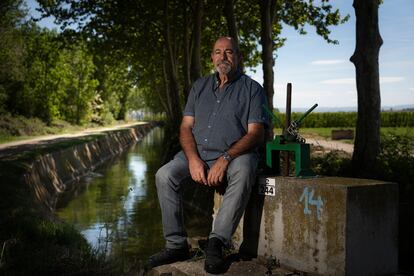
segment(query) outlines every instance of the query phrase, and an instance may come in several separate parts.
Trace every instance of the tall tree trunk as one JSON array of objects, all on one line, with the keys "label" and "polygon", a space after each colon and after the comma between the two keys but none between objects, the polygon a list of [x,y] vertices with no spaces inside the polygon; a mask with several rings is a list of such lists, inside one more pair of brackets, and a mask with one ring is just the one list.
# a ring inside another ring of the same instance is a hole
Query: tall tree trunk
[{"label": "tall tree trunk", "polygon": [[171,120],[170,118],[174,117],[173,116],[173,114],[171,104],[171,96],[169,92],[170,91],[169,86],[169,77],[167,71],[167,64],[166,66],[167,60],[167,54],[165,50],[164,56],[162,64],[163,72],[163,78],[164,88],[165,90],[163,94],[165,94],[160,96],[163,97],[165,101],[165,105],[166,109],[167,120]]},{"label": "tall tree trunk", "polygon": [[353,5],[356,16],[356,48],[354,53],[350,60],[354,63],[356,70],[356,79],[358,99],[358,114],[355,140],[353,156],[352,160],[353,170],[356,176],[370,176],[373,171],[380,148],[380,110],[381,106],[379,76],[379,68],[378,61],[379,51],[383,41],[379,33],[378,18],[378,12],[379,0],[354,0]]},{"label": "tall tree trunk", "polygon": [[[263,86],[267,96],[268,105],[270,110],[273,111],[273,103],[274,89],[273,85],[274,81],[274,74],[273,70],[274,62],[273,51],[272,30],[272,26],[274,10],[274,5],[272,2],[275,0],[259,0],[261,17],[261,35],[262,57],[263,78],[264,78]],[[271,124],[270,131],[267,138],[271,138],[273,135],[273,124]]]},{"label": "tall tree trunk", "polygon": [[119,98],[120,106],[120,110],[117,117],[117,120],[125,120],[126,118],[127,109],[128,93],[129,95],[128,89],[121,94],[120,100]]},{"label": "tall tree trunk", "polygon": [[191,88],[190,65],[190,39],[188,34],[189,32],[189,26],[188,13],[187,6],[188,8],[188,3],[186,3],[183,7],[183,16],[184,20],[183,33],[183,76],[184,83],[183,88],[183,94],[185,98],[185,102],[186,102]]},{"label": "tall tree trunk", "polygon": [[[237,48],[239,48],[239,43],[238,30],[234,13],[234,4],[235,0],[225,0],[224,3],[224,8],[223,12],[226,19],[228,30],[228,35],[233,38],[234,38]],[[243,68],[242,59],[239,65],[241,70],[243,71]]]},{"label": "tall tree trunk", "polygon": [[201,27],[202,23],[203,5],[203,0],[197,0],[194,8],[193,29],[193,35],[192,33],[193,43],[192,54],[190,74],[192,83],[200,77],[201,77]]},{"label": "tall tree trunk", "polygon": [[157,85],[153,83],[150,84],[153,92],[154,90],[157,95],[158,102],[161,104],[163,110],[168,114],[169,110],[168,102],[166,99],[165,92],[167,91],[166,86],[167,86],[166,81],[167,83],[166,76],[166,72],[164,64],[164,61],[163,64],[163,86]]},{"label": "tall tree trunk", "polygon": [[80,125],[80,103],[81,83],[81,78],[78,74],[78,81],[76,98],[76,124],[79,125]]},{"label": "tall tree trunk", "polygon": [[268,103],[271,111],[273,109],[273,100],[274,90],[273,86],[274,78],[273,65],[274,67],[273,46],[272,37],[271,4],[271,0],[260,0],[261,24],[261,35],[262,57],[263,78],[264,78],[263,86],[266,92]]},{"label": "tall tree trunk", "polygon": [[173,114],[171,104],[170,86],[168,73],[166,72],[168,71],[167,67],[167,63],[168,55],[166,50],[164,48],[164,57],[162,63],[162,72],[164,84],[165,92],[164,90],[164,95],[163,95],[166,101],[167,120],[171,120],[169,119],[173,117]]},{"label": "tall tree trunk", "polygon": [[177,74],[175,65],[176,61],[172,47],[171,41],[170,37],[168,4],[168,0],[164,0],[164,34],[165,45],[166,53],[165,58],[166,60],[165,65],[168,84],[168,92],[169,105],[171,109],[171,114],[170,123],[175,127],[177,127],[178,132],[178,127],[181,121],[181,113],[179,95],[179,87]]}]

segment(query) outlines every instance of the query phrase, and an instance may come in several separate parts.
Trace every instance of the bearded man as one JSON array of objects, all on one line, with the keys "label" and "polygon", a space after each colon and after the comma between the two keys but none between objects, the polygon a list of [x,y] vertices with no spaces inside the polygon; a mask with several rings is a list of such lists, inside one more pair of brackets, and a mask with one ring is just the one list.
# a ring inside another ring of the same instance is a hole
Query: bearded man
[{"label": "bearded man", "polygon": [[180,142],[182,149],[171,161],[159,169],[156,175],[156,181],[157,191],[162,213],[163,232],[166,243],[165,249],[149,258],[149,262],[152,267],[183,260],[190,258],[183,218],[182,196],[180,192],[182,183],[190,177],[200,185],[207,185],[213,187],[226,184],[222,202],[210,233],[206,250],[205,270],[210,273],[221,273],[224,267],[223,248],[230,246],[231,239],[246,207],[253,186],[255,182],[258,159],[257,147],[264,142],[264,133],[268,120],[263,109],[266,99],[263,88],[256,82],[241,72],[239,65],[241,58],[240,50],[236,46],[234,39],[229,37],[221,37],[215,42],[211,55],[212,62],[216,70],[214,74],[198,79],[194,84],[189,95],[180,129]]}]

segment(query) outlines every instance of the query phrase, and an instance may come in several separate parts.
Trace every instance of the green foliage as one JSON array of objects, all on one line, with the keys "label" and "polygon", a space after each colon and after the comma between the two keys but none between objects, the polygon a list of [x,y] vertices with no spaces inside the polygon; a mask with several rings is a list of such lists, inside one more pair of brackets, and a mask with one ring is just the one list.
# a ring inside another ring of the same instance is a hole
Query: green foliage
[{"label": "green foliage", "polygon": [[398,112],[389,111],[385,112],[381,112],[381,126],[388,127],[414,127],[414,112],[412,111],[404,111]]},{"label": "green foliage", "polygon": [[157,113],[153,114],[148,114],[143,117],[142,121],[156,121],[161,122],[166,121],[165,113]]},{"label": "green foliage", "polygon": [[278,5],[282,5],[282,18],[283,22],[291,26],[292,26],[302,34],[306,34],[304,28],[307,23],[315,27],[317,34],[321,36],[329,43],[338,44],[339,41],[333,40],[329,37],[330,33],[329,26],[342,24],[349,19],[349,15],[341,17],[339,10],[332,10],[333,6],[329,4],[329,0],[325,1],[322,1],[317,5],[312,1],[293,0],[295,1],[278,1]]},{"label": "green foliage", "polygon": [[108,118],[108,114],[103,113],[109,111],[116,120],[121,120],[125,119],[125,114],[129,106],[129,95],[134,83],[133,82],[134,78],[129,64],[125,61],[121,59],[119,60],[109,57],[105,57],[95,56],[95,64],[97,64],[95,75],[99,81],[98,90],[99,96],[104,106],[101,113],[101,119],[105,121],[104,117]]},{"label": "green foliage", "polygon": [[81,42],[68,49],[64,49],[62,52],[62,63],[60,67],[66,69],[64,73],[66,76],[64,86],[66,93],[61,104],[61,109],[65,119],[72,123],[80,124],[84,124],[90,121],[92,116],[92,102],[93,102],[98,82],[93,76],[95,68],[92,58],[88,51],[84,42]]},{"label": "green foliage", "polygon": [[[404,134],[397,134],[391,131],[381,134],[381,146],[380,153],[377,159],[376,167],[370,178],[393,182],[399,184],[400,202],[409,202],[414,195],[414,186],[412,180],[414,177],[414,141],[409,130]],[[317,174],[333,176],[352,176],[351,156],[340,151],[332,151],[324,155],[312,157],[312,167]]]},{"label": "green foliage", "polygon": [[94,68],[92,57],[89,53],[84,42],[79,41],[73,45],[64,47],[58,38],[58,34],[54,31],[42,30],[32,24],[23,29],[26,39],[27,54],[25,59],[27,71],[24,83],[22,90],[15,91],[13,98],[14,108],[18,113],[30,117],[37,116],[49,124],[56,119],[64,119],[70,122],[80,124],[90,121],[91,113],[91,103],[95,93],[95,89],[98,81],[93,78]]},{"label": "green foliage", "polygon": [[410,201],[414,195],[414,186],[412,180],[414,177],[414,141],[409,134],[397,134],[391,132],[381,137],[381,150],[378,159],[378,171],[377,169],[378,178],[394,182],[399,183],[400,193],[400,200],[403,202]]},{"label": "green foliage", "polygon": [[84,129],[80,126],[76,125],[72,125],[65,121],[58,119],[53,120],[50,124],[47,124],[38,118],[34,117],[30,119],[20,115],[16,115],[4,114],[0,116],[0,143],[9,142],[22,139],[26,139],[29,137],[45,135],[54,134],[60,134],[64,132],[69,132],[78,131]]},{"label": "green foliage", "polygon": [[24,61],[24,57],[26,52],[24,38],[18,28],[27,12],[22,7],[22,0],[4,0],[0,5],[0,114],[6,112],[8,109],[8,102],[13,90],[20,88],[24,79],[25,72]]},{"label": "green foliage", "polygon": [[40,119],[34,118],[29,119],[22,116],[12,116],[7,114],[0,116],[0,136],[23,136],[38,135],[47,134],[47,128],[44,122],[43,123]]},{"label": "green foliage", "polygon": [[[68,29],[60,33],[39,29],[25,19],[25,11],[20,0],[8,0],[1,7],[1,24],[8,27],[0,30],[0,113],[9,112],[30,117],[37,116],[49,124],[56,119],[63,119],[80,125],[92,121],[100,124],[117,119],[124,119],[128,109],[144,104],[155,112],[163,111],[170,117],[183,107],[186,76],[191,64],[184,63],[194,51],[192,37],[195,4],[191,2],[169,1],[141,1],[132,5],[128,2],[82,0],[67,5],[66,1],[38,1],[45,14],[54,16],[65,27],[75,21],[78,25],[78,31]],[[330,42],[328,26],[340,24],[345,20],[325,0],[318,4],[300,0],[295,1],[274,1],[273,42],[274,51],[282,46],[285,39],[280,37],[283,22],[294,27],[303,33],[305,24],[313,25],[321,36]],[[260,63],[260,52],[257,46],[260,40],[261,28],[259,2],[243,1],[234,1],[235,18],[245,66],[254,67]],[[210,52],[212,43],[218,36],[226,35],[228,31],[223,1],[209,0],[203,4],[203,18],[201,56],[202,73],[207,75],[211,70]],[[129,93],[138,94],[132,88],[139,88],[139,97],[131,97]],[[176,74],[177,82],[171,82],[171,70]],[[177,96],[170,93],[176,89],[182,94]]]},{"label": "green foliage", "polygon": [[[216,0],[203,1],[202,16],[202,41],[200,49],[195,44],[194,24],[196,20],[193,15],[196,8],[195,1],[155,1],[146,0],[132,3],[128,2],[82,0],[67,5],[65,0],[49,1],[40,0],[39,3],[45,14],[55,16],[64,27],[73,22],[78,24],[78,32],[88,36],[97,52],[104,56],[114,56],[127,61],[135,77],[135,84],[145,103],[156,112],[162,109],[170,119],[176,115],[177,103],[182,107],[185,100],[185,92],[178,96],[176,92],[187,90],[187,78],[194,61],[190,61],[192,53],[200,51],[201,55],[200,60],[202,74],[209,74],[212,69],[210,58],[211,46],[217,37],[228,34],[228,27],[224,11],[224,2]],[[274,51],[283,46],[285,39],[280,37],[283,23],[294,27],[301,33],[305,33],[304,28],[307,23],[316,28],[316,32],[329,42],[337,43],[329,38],[330,32],[329,27],[343,23],[348,17],[341,18],[338,10],[334,10],[327,0],[317,4],[312,1],[297,0],[293,1],[285,1],[275,0],[273,4],[272,41]],[[254,67],[260,63],[260,53],[258,45],[261,38],[261,30],[260,1],[244,1],[234,1],[235,19],[238,31],[241,50],[244,60],[244,66]],[[127,102],[129,89],[114,89],[115,93],[107,93],[106,88],[115,80],[124,79],[124,75],[121,71],[121,77],[111,78],[111,74],[117,75],[115,68],[127,68],[118,66],[109,71],[103,66],[99,65],[98,71],[100,84],[99,90],[105,103],[115,118],[120,119],[126,111],[123,103]],[[118,113],[115,103],[121,106]],[[139,105],[135,98],[134,106]]]},{"label": "green foliage", "polygon": [[[61,119],[78,124],[86,124],[92,121],[100,124],[112,122],[114,118],[123,120],[128,109],[128,94],[133,84],[130,67],[124,58],[114,57],[110,55],[101,51],[91,51],[92,43],[72,32],[59,33],[45,29],[41,29],[32,22],[25,19],[26,14],[23,5],[23,1],[7,1],[0,6],[0,114],[22,115],[28,117],[37,117],[50,125],[54,120]],[[100,76],[97,64],[104,68],[105,74]],[[99,81],[104,84],[98,89]]]},{"label": "green foliage", "polygon": [[164,110],[158,99],[154,96],[154,91],[145,87],[141,88],[136,87],[131,89],[131,92],[129,96],[130,98],[128,102],[129,102],[133,110],[148,109],[155,112],[161,112]]},{"label": "green foliage", "polygon": [[311,160],[311,165],[313,170],[317,175],[332,176],[351,176],[351,160],[349,155],[343,152],[339,151],[331,151],[323,155],[313,156]]},{"label": "green foliage", "polygon": [[36,116],[49,123],[54,119],[59,117],[59,112],[58,107],[62,92],[59,88],[59,78],[56,71],[59,71],[59,53],[58,49],[61,45],[56,40],[57,35],[54,31],[41,30],[34,25],[29,25],[23,29],[26,39],[27,54],[25,59],[26,67],[26,75],[22,90],[18,90],[14,97],[14,101],[16,104],[15,109],[20,114],[30,117]]},{"label": "green foliage", "polygon": [[[311,112],[302,122],[301,127],[306,128],[311,128],[334,127],[355,127],[356,123],[357,113],[355,112],[320,112],[322,113]],[[292,120],[296,120],[300,118],[303,113],[299,112],[292,112]],[[284,123],[285,121],[285,114],[279,114],[279,116]]]},{"label": "green foliage", "polygon": [[102,99],[100,94],[96,94],[95,97],[92,102],[92,109],[93,113],[92,116],[91,121],[99,125],[107,125],[112,124],[115,120],[112,113],[110,111],[108,106]]},{"label": "green foliage", "polygon": [[[356,112],[311,112],[302,122],[301,127],[306,128],[331,128],[340,127],[353,128],[356,126],[357,114]],[[381,112],[381,127],[414,127],[414,112],[403,111],[393,112],[388,112]],[[302,114],[304,113],[294,112],[292,114],[292,120],[299,119]],[[282,122],[285,122],[285,113],[275,113],[281,118]]]}]

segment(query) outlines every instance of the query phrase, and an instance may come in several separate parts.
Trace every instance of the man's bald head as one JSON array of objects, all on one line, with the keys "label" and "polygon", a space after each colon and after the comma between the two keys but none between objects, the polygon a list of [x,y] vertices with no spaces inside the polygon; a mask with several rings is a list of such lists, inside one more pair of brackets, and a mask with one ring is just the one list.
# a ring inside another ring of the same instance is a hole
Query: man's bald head
[{"label": "man's bald head", "polygon": [[236,41],[233,37],[227,36],[220,36],[215,42],[212,48],[213,53],[214,51],[215,46],[218,42],[223,41],[227,41],[231,42],[232,48],[234,52],[238,54],[240,51],[240,50]]}]

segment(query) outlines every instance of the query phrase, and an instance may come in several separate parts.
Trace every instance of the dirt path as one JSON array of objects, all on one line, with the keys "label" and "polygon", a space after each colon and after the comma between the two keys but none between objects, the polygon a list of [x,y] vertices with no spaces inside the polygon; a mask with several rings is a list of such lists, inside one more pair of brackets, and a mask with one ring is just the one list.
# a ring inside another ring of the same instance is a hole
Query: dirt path
[{"label": "dirt path", "polygon": [[60,138],[68,138],[85,136],[87,135],[99,133],[104,131],[113,130],[119,129],[132,126],[134,125],[145,124],[145,122],[133,122],[135,123],[130,123],[109,127],[100,127],[87,129],[80,131],[72,133],[52,135],[38,136],[38,137],[22,140],[16,141],[0,144],[0,150],[5,148],[12,147],[25,144],[35,144],[42,141],[52,140]]},{"label": "dirt path", "polygon": [[351,144],[339,141],[327,140],[326,138],[313,136],[312,137],[308,136],[304,136],[306,139],[307,143],[311,144],[315,146],[320,146],[324,148],[324,149],[333,150],[341,150],[351,154],[353,153],[353,144]]},{"label": "dirt path", "polygon": [[108,127],[100,127],[87,129],[80,131],[65,134],[51,135],[39,136],[34,138],[11,142],[0,144],[0,158],[11,156],[16,153],[26,151],[35,148],[39,148],[49,146],[55,143],[71,139],[76,137],[80,137],[100,133],[106,131],[127,128],[135,125],[146,124],[146,122],[134,122]]}]

